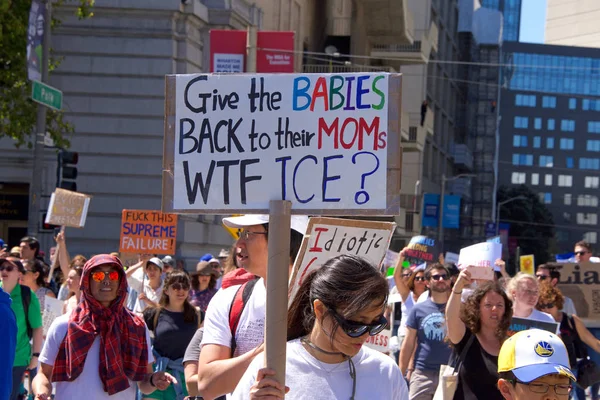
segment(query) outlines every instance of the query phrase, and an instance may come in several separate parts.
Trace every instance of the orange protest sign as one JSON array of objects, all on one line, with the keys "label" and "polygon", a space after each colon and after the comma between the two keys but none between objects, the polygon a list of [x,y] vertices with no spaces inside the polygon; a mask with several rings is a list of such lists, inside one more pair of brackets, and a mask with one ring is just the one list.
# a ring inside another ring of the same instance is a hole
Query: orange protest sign
[{"label": "orange protest sign", "polygon": [[123,210],[120,239],[120,252],[135,253],[168,254],[175,254],[177,231],[177,215],[148,210]]}]

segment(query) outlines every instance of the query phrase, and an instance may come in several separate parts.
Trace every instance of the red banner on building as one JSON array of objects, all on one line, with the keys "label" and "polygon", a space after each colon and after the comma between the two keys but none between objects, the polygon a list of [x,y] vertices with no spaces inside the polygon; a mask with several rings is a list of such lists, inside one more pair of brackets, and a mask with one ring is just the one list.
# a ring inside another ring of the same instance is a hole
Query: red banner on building
[{"label": "red banner on building", "polygon": [[268,31],[259,31],[257,38],[257,58],[256,71],[260,73],[294,73],[294,32]]},{"label": "red banner on building", "polygon": [[219,72],[240,73],[245,71],[245,63],[247,40],[247,32],[236,30],[210,30],[210,72]]}]

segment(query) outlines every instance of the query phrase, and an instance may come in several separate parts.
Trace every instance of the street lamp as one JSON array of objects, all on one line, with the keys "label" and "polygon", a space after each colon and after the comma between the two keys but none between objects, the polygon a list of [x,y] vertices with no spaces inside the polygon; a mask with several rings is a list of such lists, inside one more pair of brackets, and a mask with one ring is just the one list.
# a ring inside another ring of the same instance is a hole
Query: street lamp
[{"label": "street lamp", "polygon": [[498,203],[496,211],[496,221],[495,225],[496,231],[496,236],[500,235],[499,234],[499,222],[500,210],[503,205],[517,200],[525,200],[529,199],[525,196],[520,195],[520,196],[513,197],[506,200]]},{"label": "street lamp", "polygon": [[447,181],[453,181],[460,178],[471,178],[477,176],[474,174],[464,173],[448,178],[443,174],[441,180],[441,185],[440,208],[438,214],[438,237],[440,244],[440,251],[444,251],[444,236],[443,223],[444,203],[445,189]]}]

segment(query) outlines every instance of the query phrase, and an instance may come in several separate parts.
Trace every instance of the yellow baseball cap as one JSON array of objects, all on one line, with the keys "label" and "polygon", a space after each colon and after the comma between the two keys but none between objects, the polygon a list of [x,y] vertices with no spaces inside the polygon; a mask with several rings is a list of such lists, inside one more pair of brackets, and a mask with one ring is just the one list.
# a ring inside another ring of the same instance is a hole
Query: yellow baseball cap
[{"label": "yellow baseball cap", "polygon": [[545,375],[556,374],[566,376],[575,382],[575,377],[570,368],[568,354],[565,345],[558,336],[550,332],[538,329],[528,329],[530,330],[520,331],[505,341],[501,348],[498,359],[498,372],[512,372],[518,380],[524,383],[528,383]]}]

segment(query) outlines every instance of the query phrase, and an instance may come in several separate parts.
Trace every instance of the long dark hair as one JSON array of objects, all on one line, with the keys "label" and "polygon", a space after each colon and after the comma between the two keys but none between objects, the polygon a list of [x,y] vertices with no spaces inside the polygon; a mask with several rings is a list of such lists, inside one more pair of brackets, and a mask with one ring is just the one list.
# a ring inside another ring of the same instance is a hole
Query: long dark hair
[{"label": "long dark hair", "polygon": [[[343,318],[350,318],[362,310],[372,306],[375,301],[383,307],[387,300],[389,289],[387,281],[381,274],[374,265],[359,257],[348,255],[341,255],[327,261],[320,269],[306,277],[302,283],[294,299],[288,312],[288,321],[287,340],[292,340],[309,334],[315,324],[315,316],[312,304],[317,298],[327,306],[325,317],[331,314],[330,308],[334,308]],[[338,327],[337,321],[332,317],[333,328],[332,332],[336,331]]]},{"label": "long dark hair", "polygon": [[468,329],[474,334],[478,333],[481,329],[481,320],[480,305],[485,295],[490,292],[495,292],[503,298],[505,308],[504,313],[495,333],[496,338],[502,343],[506,339],[508,330],[512,317],[512,302],[507,295],[500,284],[495,281],[488,281],[478,286],[468,298],[461,306],[460,318],[465,324]]},{"label": "long dark hair", "polygon": [[[162,309],[169,305],[169,296],[165,293],[169,287],[175,283],[179,283],[183,285],[186,285],[191,288],[191,281],[189,275],[186,271],[178,270],[174,270],[167,275],[164,282],[163,289],[157,312],[162,311]],[[189,301],[189,297],[187,297],[183,305],[184,309],[183,314],[185,323],[198,323],[198,314],[194,306]]]},{"label": "long dark hair", "polygon": [[40,261],[36,259],[31,260],[24,260],[23,262],[24,266],[30,266],[31,273],[38,273],[38,277],[36,279],[36,283],[39,287],[44,288],[48,287],[46,280],[49,273],[49,269],[47,269],[45,265]]}]

